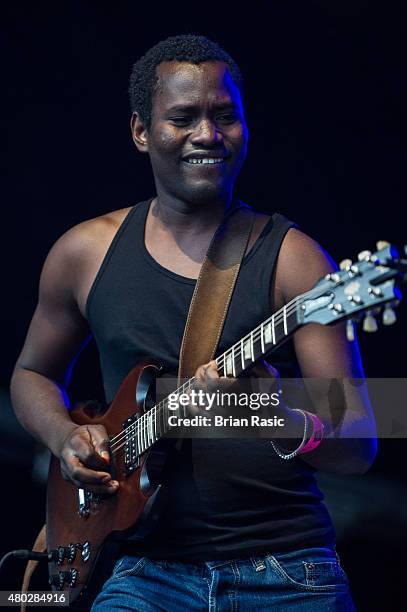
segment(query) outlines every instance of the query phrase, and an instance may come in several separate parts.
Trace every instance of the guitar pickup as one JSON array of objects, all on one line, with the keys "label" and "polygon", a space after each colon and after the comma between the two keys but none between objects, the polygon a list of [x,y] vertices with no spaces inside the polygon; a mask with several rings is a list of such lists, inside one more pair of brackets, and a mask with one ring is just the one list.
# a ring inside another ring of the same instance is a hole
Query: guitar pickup
[{"label": "guitar pickup", "polygon": [[138,414],[134,414],[123,423],[123,429],[125,433],[124,455],[125,473],[126,477],[130,475],[138,468],[140,463],[138,449],[138,442],[136,432],[136,423],[139,416]]}]

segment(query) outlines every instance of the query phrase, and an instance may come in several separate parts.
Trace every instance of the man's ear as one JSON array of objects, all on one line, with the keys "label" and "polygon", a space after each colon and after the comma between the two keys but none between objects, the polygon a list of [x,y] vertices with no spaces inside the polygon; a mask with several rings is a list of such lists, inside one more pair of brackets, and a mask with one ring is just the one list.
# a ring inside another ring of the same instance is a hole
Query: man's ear
[{"label": "man's ear", "polygon": [[138,150],[143,153],[148,153],[148,137],[147,130],[144,125],[138,113],[134,112],[131,118],[131,127],[132,137],[135,144]]}]

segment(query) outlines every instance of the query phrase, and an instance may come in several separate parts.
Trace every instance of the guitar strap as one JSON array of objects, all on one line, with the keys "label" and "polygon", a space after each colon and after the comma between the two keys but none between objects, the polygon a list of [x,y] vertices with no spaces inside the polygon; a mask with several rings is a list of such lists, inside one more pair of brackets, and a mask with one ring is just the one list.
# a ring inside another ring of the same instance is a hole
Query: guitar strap
[{"label": "guitar strap", "polygon": [[237,206],[227,215],[214,234],[200,271],[190,305],[181,345],[178,375],[178,387],[183,379],[191,378],[199,366],[213,359],[217,348],[241,264],[248,245],[253,226],[255,214],[251,208],[239,202]]}]

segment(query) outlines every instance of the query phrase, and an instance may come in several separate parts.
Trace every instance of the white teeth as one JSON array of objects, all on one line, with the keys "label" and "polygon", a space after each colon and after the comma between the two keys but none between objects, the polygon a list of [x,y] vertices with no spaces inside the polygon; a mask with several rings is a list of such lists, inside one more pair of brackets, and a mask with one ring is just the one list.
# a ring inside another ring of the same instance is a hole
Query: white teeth
[{"label": "white teeth", "polygon": [[195,164],[210,164],[219,163],[223,162],[223,158],[193,158],[186,160],[188,163]]}]

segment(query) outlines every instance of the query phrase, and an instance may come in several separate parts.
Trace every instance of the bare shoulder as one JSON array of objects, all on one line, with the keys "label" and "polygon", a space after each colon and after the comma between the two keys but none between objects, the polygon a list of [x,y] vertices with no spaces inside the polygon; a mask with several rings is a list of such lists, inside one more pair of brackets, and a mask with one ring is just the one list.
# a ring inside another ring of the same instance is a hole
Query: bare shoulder
[{"label": "bare shoulder", "polygon": [[83,315],[88,291],[108,249],[115,235],[131,208],[132,207],[122,208],[77,224],[66,232],[55,242],[46,259],[41,277],[40,291],[50,292],[55,295],[59,292],[63,292],[78,304]]},{"label": "bare shoulder", "polygon": [[100,243],[110,243],[121,224],[132,207],[128,207],[107,213],[80,223],[74,226],[66,232],[58,239],[53,248],[54,249],[63,251],[65,255],[73,257],[80,257],[90,253],[95,249],[99,248]]},{"label": "bare shoulder", "polygon": [[321,277],[337,268],[334,262],[325,249],[316,241],[305,233],[295,228],[291,228],[287,233],[283,241],[278,258],[276,272],[276,289],[279,293],[280,301],[287,302],[297,295],[310,289]]}]

